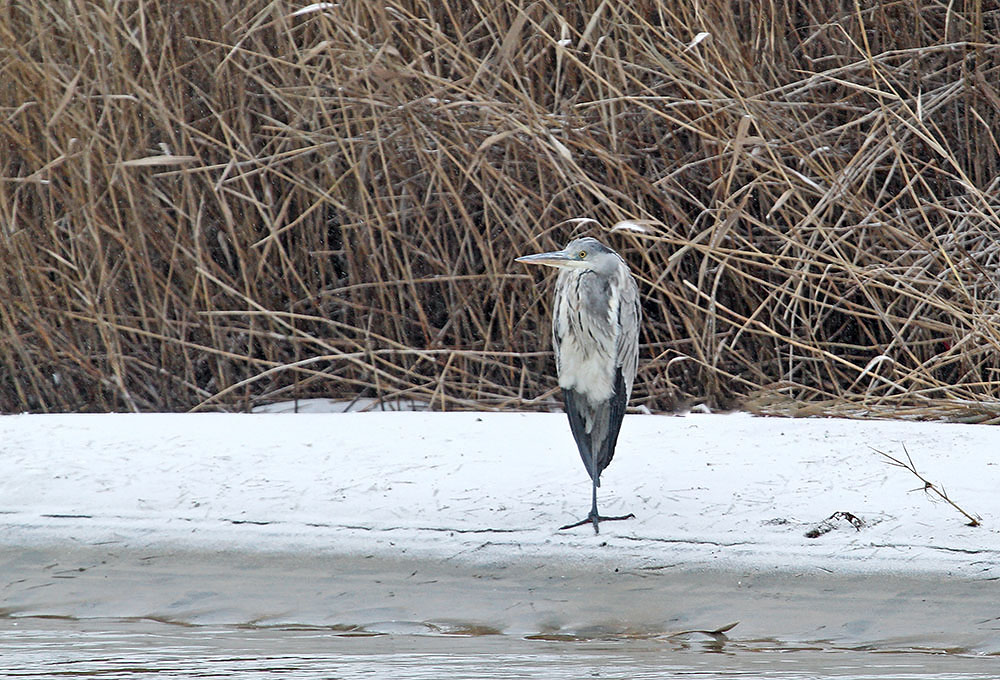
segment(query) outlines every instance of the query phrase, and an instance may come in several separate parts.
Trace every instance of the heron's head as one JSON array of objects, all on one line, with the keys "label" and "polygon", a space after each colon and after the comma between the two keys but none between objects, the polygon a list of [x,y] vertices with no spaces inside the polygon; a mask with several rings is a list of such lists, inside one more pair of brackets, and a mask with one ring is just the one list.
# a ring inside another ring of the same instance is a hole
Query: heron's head
[{"label": "heron's head", "polygon": [[518,257],[515,261],[530,264],[538,264],[556,267],[562,269],[594,271],[603,274],[609,275],[623,264],[621,257],[614,251],[593,238],[584,237],[573,240],[562,250]]}]

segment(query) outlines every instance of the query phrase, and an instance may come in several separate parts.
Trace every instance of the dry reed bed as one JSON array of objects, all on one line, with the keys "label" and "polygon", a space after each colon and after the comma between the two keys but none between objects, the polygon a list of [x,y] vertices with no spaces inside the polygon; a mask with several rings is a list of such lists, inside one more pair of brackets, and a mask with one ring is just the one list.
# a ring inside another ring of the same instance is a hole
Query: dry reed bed
[{"label": "dry reed bed", "polygon": [[992,3],[709,0],[695,2],[342,0],[333,7],[264,0],[12,1],[0,9],[0,405],[5,411],[239,409],[275,400],[322,395],[418,399],[446,409],[546,406],[554,395],[547,315],[548,280],[511,263],[518,254],[557,247],[574,234],[595,234],[623,252],[643,281],[643,359],[633,403],[656,410],[698,400],[723,407],[739,403],[764,412],[883,414],[990,421],[998,416],[1000,337],[997,322],[1000,210],[1000,14]]}]

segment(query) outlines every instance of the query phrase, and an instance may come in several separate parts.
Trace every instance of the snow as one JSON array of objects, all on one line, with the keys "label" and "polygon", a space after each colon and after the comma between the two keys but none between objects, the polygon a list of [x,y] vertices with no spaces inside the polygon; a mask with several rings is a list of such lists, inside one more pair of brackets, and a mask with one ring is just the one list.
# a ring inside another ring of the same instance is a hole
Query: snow
[{"label": "snow", "polygon": [[[214,551],[356,555],[401,555],[495,565],[562,562],[571,567],[613,563],[631,568],[681,567],[809,572],[952,574],[979,578],[1000,577],[1000,465],[997,460],[999,430],[988,426],[888,421],[762,418],[745,414],[627,415],[615,458],[603,476],[599,499],[602,514],[635,513],[636,520],[602,523],[599,536],[588,526],[560,532],[558,526],[582,518],[589,509],[590,485],[562,413],[314,413],[18,415],[0,417],[0,545],[19,546],[60,543]],[[983,524],[975,528],[954,508],[933,498],[911,472],[890,465],[875,449],[905,459],[904,445],[919,471]]]}]

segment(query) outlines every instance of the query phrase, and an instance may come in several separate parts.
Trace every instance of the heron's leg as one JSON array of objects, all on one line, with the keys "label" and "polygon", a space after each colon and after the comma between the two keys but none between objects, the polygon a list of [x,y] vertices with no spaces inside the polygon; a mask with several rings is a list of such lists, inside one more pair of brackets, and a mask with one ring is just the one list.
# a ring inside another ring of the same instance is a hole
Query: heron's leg
[{"label": "heron's leg", "polygon": [[595,478],[592,485],[592,507],[588,517],[592,521],[595,532],[595,535],[599,533],[598,523],[599,519],[599,515],[597,507],[597,478]]},{"label": "heron's leg", "polygon": [[592,489],[592,507],[590,512],[586,518],[575,523],[560,527],[560,531],[581,526],[588,523],[592,523],[594,528],[595,534],[599,534],[599,521],[617,521],[631,519],[635,517],[632,513],[620,516],[601,516],[598,511],[597,506],[597,483],[595,479]]}]

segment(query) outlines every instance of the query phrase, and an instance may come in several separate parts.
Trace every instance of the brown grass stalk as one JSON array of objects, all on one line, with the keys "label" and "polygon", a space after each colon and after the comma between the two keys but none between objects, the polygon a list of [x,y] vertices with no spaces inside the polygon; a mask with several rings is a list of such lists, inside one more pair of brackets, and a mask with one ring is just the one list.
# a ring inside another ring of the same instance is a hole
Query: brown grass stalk
[{"label": "brown grass stalk", "polygon": [[[532,1],[343,0],[333,7],[295,14],[309,3],[286,0],[11,1],[0,7],[0,411],[247,409],[279,399],[321,397],[427,400],[435,408],[548,408],[555,385],[548,336],[549,279],[512,264],[518,254],[560,246],[573,235],[594,234],[622,252],[640,277],[646,322],[634,405],[656,411],[698,401],[771,413],[874,415],[994,422],[1000,417],[1000,142],[1000,11],[985,3],[856,3],[852,0],[572,2]],[[611,229],[625,219],[640,228]]]}]

